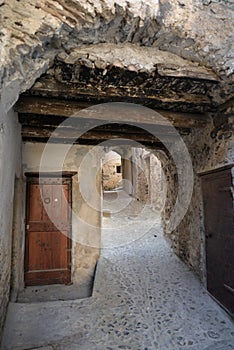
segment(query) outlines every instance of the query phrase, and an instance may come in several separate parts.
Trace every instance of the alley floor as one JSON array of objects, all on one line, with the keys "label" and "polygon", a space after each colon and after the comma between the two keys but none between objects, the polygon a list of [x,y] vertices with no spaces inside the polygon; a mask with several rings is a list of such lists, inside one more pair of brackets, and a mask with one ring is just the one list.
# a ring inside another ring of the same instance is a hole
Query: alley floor
[{"label": "alley floor", "polygon": [[[128,196],[123,196],[120,202],[126,206],[128,210],[117,210],[112,216],[103,218],[103,246],[96,273],[92,297],[78,300],[55,301],[32,303],[10,303],[6,323],[1,350],[23,350],[27,349],[54,350],[113,350],[117,349],[146,350],[234,350],[234,323],[229,317],[212,299],[206,292],[198,280],[185,264],[176,257],[163,237],[161,230],[159,213],[152,212],[149,206],[145,206],[144,210]],[[115,205],[107,201],[104,207],[112,212]],[[135,208],[133,213],[130,208]]]}]

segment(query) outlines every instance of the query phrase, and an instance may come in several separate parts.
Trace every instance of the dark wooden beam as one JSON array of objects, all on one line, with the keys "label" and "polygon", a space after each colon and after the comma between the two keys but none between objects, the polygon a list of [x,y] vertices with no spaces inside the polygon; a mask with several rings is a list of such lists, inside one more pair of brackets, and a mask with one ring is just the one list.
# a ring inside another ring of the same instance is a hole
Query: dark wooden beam
[{"label": "dark wooden beam", "polygon": [[[33,138],[23,136],[22,138],[23,142],[49,143],[58,144],[70,144],[77,145],[94,146],[99,145],[103,142],[108,140],[99,140],[93,139],[95,140],[85,139],[78,139],[74,141],[74,139],[67,139],[55,138],[52,140],[47,139],[49,138],[43,137],[31,137]],[[167,150],[164,145],[160,142],[150,142],[142,141],[140,145],[138,147],[142,146],[154,150],[162,150],[166,152]],[[126,146],[135,147],[137,146],[131,142],[133,141],[129,140],[125,140],[123,139],[121,140],[112,140],[111,142],[111,146]]]},{"label": "dark wooden beam", "polygon": [[14,110],[20,113],[42,114],[49,115],[57,115],[67,117],[69,117],[83,109],[90,107],[92,105],[89,103],[81,102],[77,103],[76,101],[68,100],[63,100],[37,97],[29,96],[21,96],[15,105]]},{"label": "dark wooden beam", "polygon": [[[112,134],[116,133],[133,134],[142,134],[149,133],[162,136],[175,136],[174,128],[168,128],[168,126],[162,125],[152,125],[138,124],[138,126],[130,124],[110,123],[104,124],[101,120],[97,127],[96,124],[97,124],[95,120],[76,118],[69,118],[57,116],[51,116],[28,114],[23,114],[19,113],[19,122],[25,127],[35,128],[35,130],[44,128],[50,130],[54,130],[58,127],[60,131],[65,130],[69,131],[70,133],[74,132],[78,135],[90,130],[98,132],[99,131],[108,132]],[[190,133],[192,129],[186,128],[177,128],[177,131],[182,135],[186,135]]]},{"label": "dark wooden beam", "polygon": [[156,73],[150,74],[131,72],[121,69],[111,68],[105,75],[92,69],[78,65],[69,68],[66,64],[59,65],[55,64],[50,73],[41,77],[30,90],[28,93],[32,96],[44,97],[48,98],[71,99],[79,101],[89,101],[95,104],[95,100],[100,103],[119,100],[129,102],[133,102],[139,100],[144,104],[154,108],[167,109],[173,109],[173,110],[199,113],[210,110],[216,107],[215,100],[211,99],[209,91],[217,87],[218,82],[196,79],[170,77],[162,76]]},{"label": "dark wooden beam", "polygon": [[[208,121],[206,114],[197,114],[174,112],[162,110],[154,110],[165,118],[164,120],[159,119],[156,113],[153,113],[150,109],[143,112],[140,107],[139,110],[135,109],[132,114],[127,111],[121,110],[119,115],[102,115],[100,112],[100,107],[84,102],[80,102],[69,100],[49,99],[40,97],[22,96],[15,105],[15,110],[25,116],[27,114],[33,115],[43,119],[43,116],[45,116],[43,124],[52,122],[52,119],[49,120],[49,116],[64,119],[69,117],[83,119],[84,121],[88,119],[97,120],[108,122],[113,121],[121,123],[121,122],[128,123],[152,125],[162,125],[166,126],[170,123],[176,127],[181,128],[200,128],[206,126]],[[91,114],[87,108],[92,106],[93,110]]]},{"label": "dark wooden beam", "polygon": [[[56,128],[54,131],[54,128],[42,127],[23,126],[22,131],[22,136],[24,140],[29,139],[44,139],[48,140],[52,135],[52,139],[64,141],[69,140],[69,142],[78,142],[84,140],[89,141],[87,140],[100,142],[108,140],[119,139],[125,139],[132,140],[138,142],[146,142],[150,143],[161,142],[174,142],[176,139],[176,135],[160,134],[160,140],[149,133],[145,132],[129,133],[127,129],[124,132],[123,128],[122,131],[115,130],[111,131],[99,128],[94,129],[84,133],[81,135],[73,128]],[[53,142],[53,140],[50,141]]]}]

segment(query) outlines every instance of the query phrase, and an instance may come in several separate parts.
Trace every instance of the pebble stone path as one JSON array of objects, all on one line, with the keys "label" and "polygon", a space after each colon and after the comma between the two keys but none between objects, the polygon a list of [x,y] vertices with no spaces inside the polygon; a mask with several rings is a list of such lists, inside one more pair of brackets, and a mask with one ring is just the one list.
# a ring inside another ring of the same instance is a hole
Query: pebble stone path
[{"label": "pebble stone path", "polygon": [[[159,216],[155,221],[155,214],[148,209],[147,221],[154,216],[154,225],[148,233],[128,244],[110,249],[103,249],[98,265],[92,298],[68,301],[56,301],[26,304],[20,303],[11,303],[9,307],[1,350],[24,350],[28,349],[53,350],[119,350],[123,349],[136,350],[234,350],[234,323],[224,311],[211,299],[192,272],[173,253],[162,235]],[[125,229],[132,227],[133,217],[126,215],[124,222],[129,222]],[[104,218],[104,228],[110,227],[111,218]],[[113,221],[118,222],[118,214],[114,215]],[[124,219],[119,215],[119,226]],[[137,220],[143,220],[138,214]]]}]

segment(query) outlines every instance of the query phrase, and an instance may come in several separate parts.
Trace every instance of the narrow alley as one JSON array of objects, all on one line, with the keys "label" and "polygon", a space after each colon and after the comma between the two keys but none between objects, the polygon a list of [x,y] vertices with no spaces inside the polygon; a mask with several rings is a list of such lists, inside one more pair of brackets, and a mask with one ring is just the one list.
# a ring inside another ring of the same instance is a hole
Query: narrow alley
[{"label": "narrow alley", "polygon": [[234,0],[17,0],[0,0],[0,244],[0,350],[234,350],[234,92]]},{"label": "narrow alley", "polygon": [[[97,267],[92,297],[83,299],[66,301],[55,301],[32,303],[10,303],[3,337],[2,350],[24,350],[29,349],[52,350],[109,350],[114,349],[150,350],[234,350],[234,332],[233,323],[226,313],[211,298],[195,276],[189,269],[172,251],[163,236],[160,224],[160,214],[152,211],[149,206],[140,206],[139,202],[120,191],[113,191],[104,196],[105,210],[109,212],[109,216],[103,218],[103,247]],[[123,235],[111,242],[111,226],[113,238],[119,231]],[[146,233],[142,234],[142,222],[145,231],[150,230]]]}]

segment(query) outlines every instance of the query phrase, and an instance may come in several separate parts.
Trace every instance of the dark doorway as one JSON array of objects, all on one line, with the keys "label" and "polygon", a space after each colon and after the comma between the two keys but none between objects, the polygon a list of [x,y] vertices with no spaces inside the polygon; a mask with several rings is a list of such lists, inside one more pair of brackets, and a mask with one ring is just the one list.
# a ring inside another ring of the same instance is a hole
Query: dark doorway
[{"label": "dark doorway", "polygon": [[27,211],[26,234],[25,257],[25,286],[56,284],[66,284],[70,282],[71,278],[71,242],[69,238],[70,232],[70,221],[69,206],[71,194],[71,178],[62,178],[64,179],[46,177],[39,181],[39,177],[29,177],[27,187]]},{"label": "dark doorway", "polygon": [[234,311],[234,228],[233,207],[232,180],[231,167],[222,169],[206,174],[202,176],[202,187],[204,202],[205,235],[206,239],[206,254],[207,276],[207,287],[209,292],[233,315]]},{"label": "dark doorway", "polygon": [[116,173],[121,174],[122,173],[121,166],[118,166],[117,164],[116,169]]}]

